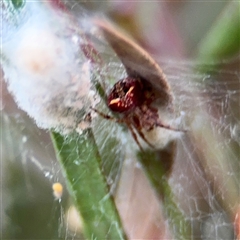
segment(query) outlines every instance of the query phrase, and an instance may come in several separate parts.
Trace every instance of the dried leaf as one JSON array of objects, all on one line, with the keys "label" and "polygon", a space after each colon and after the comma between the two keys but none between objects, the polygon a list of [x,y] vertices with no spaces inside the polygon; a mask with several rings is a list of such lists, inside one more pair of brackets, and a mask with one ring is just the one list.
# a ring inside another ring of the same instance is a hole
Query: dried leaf
[{"label": "dried leaf", "polygon": [[146,81],[152,85],[155,93],[157,97],[157,102],[158,106],[167,106],[171,108],[173,98],[170,86],[167,81],[166,77],[160,67],[154,59],[141,47],[115,27],[106,21],[97,19],[94,20],[95,24],[102,30],[104,35],[106,39],[118,56],[122,62],[125,67],[127,72],[130,77],[140,77],[144,81]]}]

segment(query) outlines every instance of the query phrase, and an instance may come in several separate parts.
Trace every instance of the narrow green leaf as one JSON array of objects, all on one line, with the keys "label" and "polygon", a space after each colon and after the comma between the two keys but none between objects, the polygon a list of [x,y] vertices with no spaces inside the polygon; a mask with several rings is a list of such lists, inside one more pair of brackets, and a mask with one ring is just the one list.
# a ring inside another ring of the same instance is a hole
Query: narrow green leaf
[{"label": "narrow green leaf", "polygon": [[17,9],[23,6],[25,2],[25,0],[11,0],[14,7]]},{"label": "narrow green leaf", "polygon": [[64,137],[57,133],[52,132],[52,138],[55,145],[56,152],[64,172],[70,192],[75,200],[76,206],[82,218],[83,224],[83,233],[87,239],[126,239],[113,199],[109,191],[102,169],[102,161],[93,135],[91,130],[87,130],[81,135],[77,134],[73,134],[67,137]]},{"label": "narrow green leaf", "polygon": [[191,231],[189,222],[186,219],[175,202],[174,195],[168,182],[168,177],[171,172],[172,165],[174,160],[176,144],[175,142],[171,142],[165,149],[158,151],[150,151],[139,154],[139,159],[148,178],[155,191],[160,202],[162,202],[164,211],[167,219],[168,219],[170,227],[175,238],[173,239],[185,240],[191,238]]},{"label": "narrow green leaf", "polygon": [[198,55],[199,60],[206,62],[215,62],[225,58],[233,56],[240,51],[240,1],[231,1],[224,11],[217,20],[215,24],[207,35],[202,41],[199,48]]}]

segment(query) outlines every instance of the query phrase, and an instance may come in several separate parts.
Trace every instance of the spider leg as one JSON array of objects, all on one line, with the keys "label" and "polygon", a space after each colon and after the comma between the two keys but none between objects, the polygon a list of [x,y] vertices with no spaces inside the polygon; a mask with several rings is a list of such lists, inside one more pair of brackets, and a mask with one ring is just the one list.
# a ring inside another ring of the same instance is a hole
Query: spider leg
[{"label": "spider leg", "polygon": [[175,128],[169,125],[163,123],[159,121],[156,123],[156,126],[167,129],[174,131],[183,132],[188,132],[186,130]]},{"label": "spider leg", "polygon": [[126,122],[128,123],[126,123],[132,135],[132,136],[136,142],[139,147],[141,151],[144,151],[139,141],[138,140],[136,133],[135,133],[133,128],[130,123]]},{"label": "spider leg", "polygon": [[[155,148],[154,145],[151,144],[145,137],[142,131],[141,130],[141,125],[142,125],[140,120],[142,116],[137,113],[135,113],[132,117],[133,126],[138,133],[141,138],[152,148],[154,149]],[[128,126],[130,125],[129,123]],[[136,120],[137,118],[137,122]]]},{"label": "spider leg", "polygon": [[90,107],[90,108],[102,117],[109,120],[119,123],[120,123],[124,122],[120,119],[117,119],[109,115],[105,114],[94,108]]},{"label": "spider leg", "polygon": [[157,122],[155,123],[155,127],[156,126],[167,129],[174,131],[184,132],[188,132],[186,130],[175,128],[169,125],[165,124],[162,122],[161,121],[159,118],[158,113],[158,109],[154,107],[150,106],[148,107],[153,113],[157,114],[157,118],[158,118]]},{"label": "spider leg", "polygon": [[140,129],[136,128],[136,125],[135,128],[140,136],[150,147],[154,149],[155,148],[154,145],[151,144],[145,137],[143,133]]},{"label": "spider leg", "polygon": [[[155,148],[145,137],[142,131],[141,130],[141,126],[140,122],[138,122],[134,121],[134,115],[132,119],[133,125],[133,126],[138,133],[141,138],[152,148],[154,149]],[[138,120],[141,116],[137,116]],[[129,123],[128,126],[130,125]]]}]

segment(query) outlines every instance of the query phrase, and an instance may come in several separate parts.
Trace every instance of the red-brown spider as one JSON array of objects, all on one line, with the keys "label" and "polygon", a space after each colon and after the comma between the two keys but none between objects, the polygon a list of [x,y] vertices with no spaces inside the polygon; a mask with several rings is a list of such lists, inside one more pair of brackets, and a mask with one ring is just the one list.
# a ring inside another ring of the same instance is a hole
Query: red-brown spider
[{"label": "red-brown spider", "polygon": [[176,131],[181,131],[161,122],[158,114],[158,110],[151,105],[156,99],[154,92],[150,84],[143,80],[139,78],[128,77],[118,81],[113,87],[110,92],[107,98],[107,105],[111,111],[120,114],[120,117],[117,119],[111,116],[105,114],[93,108],[92,109],[104,118],[107,119],[113,120],[119,123],[125,123],[129,129],[134,139],[140,148],[142,150],[143,150],[138,140],[137,135],[134,130],[135,129],[139,135],[150,147],[155,148],[145,137],[142,130],[150,131],[156,127],[160,127]]}]

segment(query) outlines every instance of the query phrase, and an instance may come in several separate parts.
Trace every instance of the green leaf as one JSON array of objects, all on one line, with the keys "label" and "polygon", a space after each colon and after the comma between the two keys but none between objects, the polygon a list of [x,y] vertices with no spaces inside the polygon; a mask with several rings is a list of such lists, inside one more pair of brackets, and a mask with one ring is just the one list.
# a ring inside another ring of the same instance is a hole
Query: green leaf
[{"label": "green leaf", "polygon": [[220,60],[224,58],[228,58],[233,56],[240,51],[240,1],[231,1],[224,11],[221,15],[217,20],[215,24],[207,35],[202,41],[199,48],[198,55],[199,60],[205,62],[203,63],[210,62],[215,62]]},{"label": "green leaf", "polygon": [[17,9],[23,6],[25,2],[25,0],[11,0],[12,3],[15,8]]},{"label": "green leaf", "polygon": [[173,239],[180,239],[185,240],[191,238],[191,234],[190,225],[179,208],[175,202],[174,195],[168,182],[168,178],[174,161],[175,155],[176,142],[173,141],[164,149],[157,151],[149,151],[138,154],[139,159],[148,178],[159,200],[163,204],[163,208],[173,234],[176,237]]},{"label": "green leaf", "polygon": [[64,137],[57,133],[53,132],[52,134],[52,138],[55,145],[56,152],[63,169],[69,190],[73,197],[77,208],[82,218],[83,224],[83,233],[87,239],[126,239],[114,201],[109,191],[103,171],[102,162],[92,131],[89,129],[84,131],[84,133],[80,135],[76,133],[66,137]]}]

